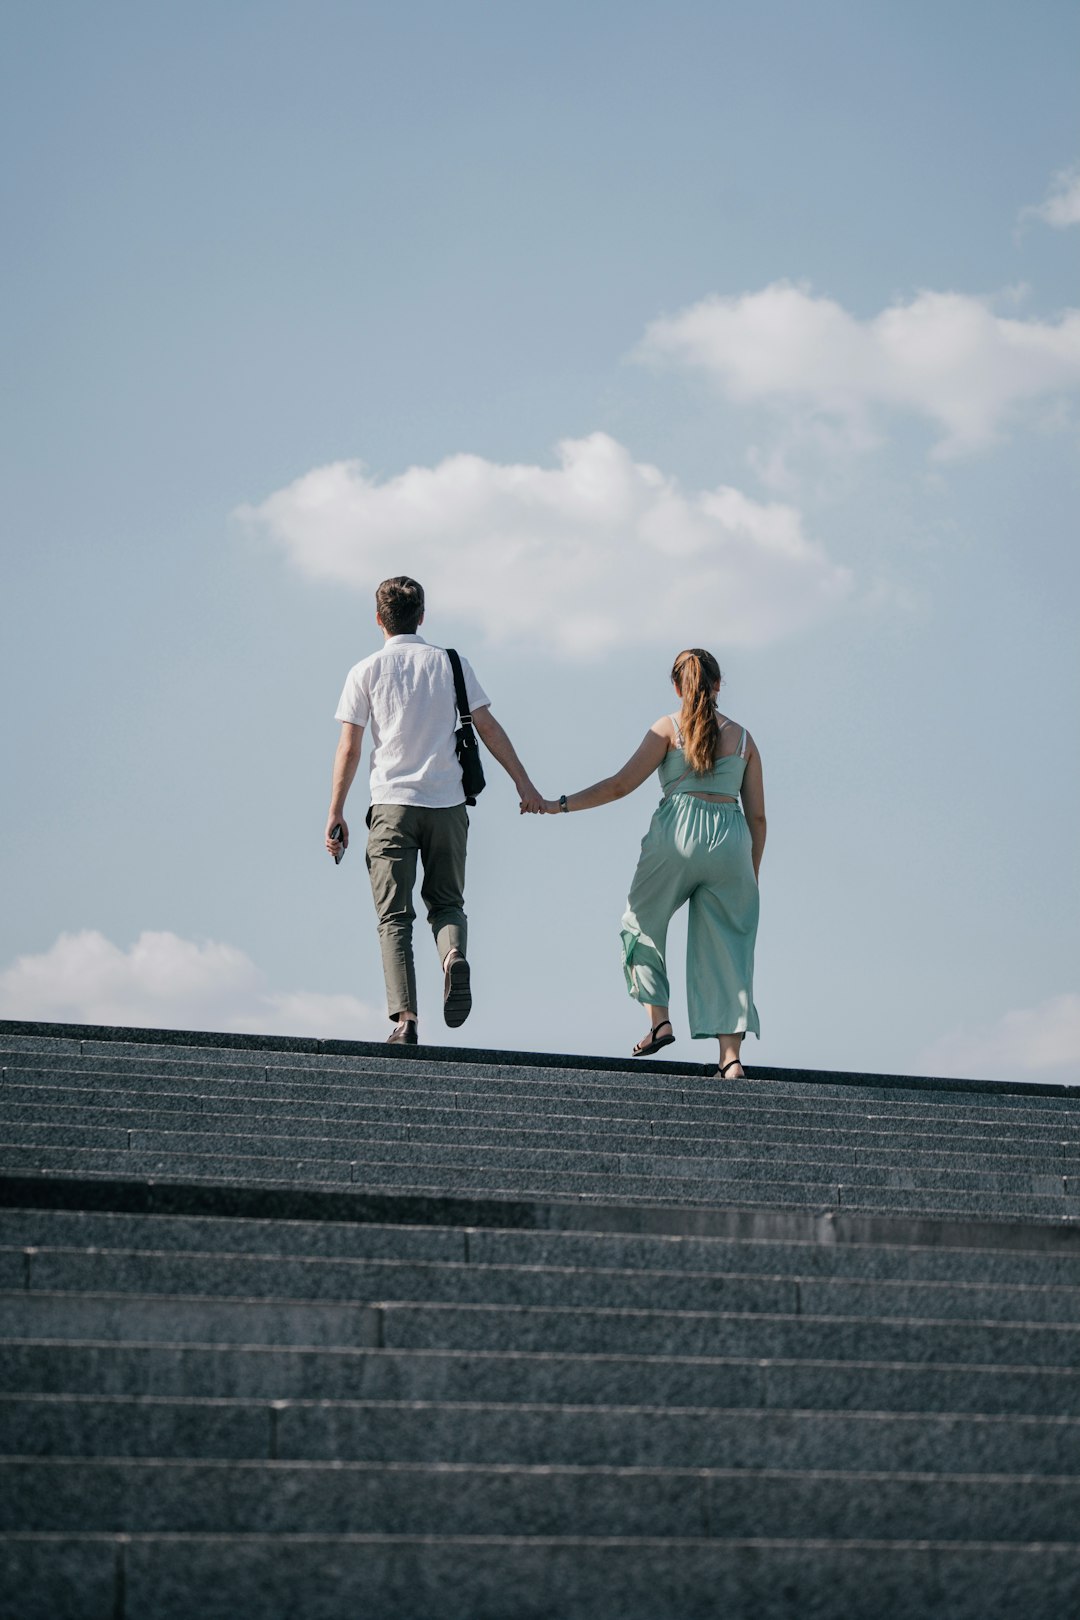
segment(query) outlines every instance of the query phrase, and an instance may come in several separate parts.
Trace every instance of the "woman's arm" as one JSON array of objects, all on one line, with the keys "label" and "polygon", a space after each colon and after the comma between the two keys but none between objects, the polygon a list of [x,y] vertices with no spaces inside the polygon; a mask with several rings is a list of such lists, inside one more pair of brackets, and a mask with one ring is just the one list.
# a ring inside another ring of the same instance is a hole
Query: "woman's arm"
[{"label": "woman's arm", "polygon": [[743,809],[751,834],[751,849],[754,872],[757,879],[766,840],[766,823],[762,767],[759,753],[752,740],[740,793]]},{"label": "woman's arm", "polygon": [[[566,807],[570,812],[598,807],[623,797],[635,790],[657,769],[667,753],[671,743],[671,725],[669,717],[663,717],[652,726],[635,752],[620,771],[584,790],[566,796]],[[562,806],[558,800],[544,800],[541,808],[549,814],[561,813]]]}]

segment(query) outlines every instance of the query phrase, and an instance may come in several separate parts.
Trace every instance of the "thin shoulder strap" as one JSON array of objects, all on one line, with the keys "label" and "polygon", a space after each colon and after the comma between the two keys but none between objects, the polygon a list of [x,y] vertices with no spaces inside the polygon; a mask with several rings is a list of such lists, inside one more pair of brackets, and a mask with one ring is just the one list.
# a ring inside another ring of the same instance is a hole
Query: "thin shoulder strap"
[{"label": "thin shoulder strap", "polygon": [[683,742],[683,736],[680,721],[680,710],[668,716],[672,721],[677,742],[677,745],[681,747]]},{"label": "thin shoulder strap", "polygon": [[468,701],[460,657],[456,650],[447,648],[447,655],[450,661],[453,674],[456,705],[461,723],[465,725],[471,724],[471,713]]},{"label": "thin shoulder strap", "polygon": [[737,751],[738,757],[746,759],[747,730],[743,726],[741,733],[739,747]]}]

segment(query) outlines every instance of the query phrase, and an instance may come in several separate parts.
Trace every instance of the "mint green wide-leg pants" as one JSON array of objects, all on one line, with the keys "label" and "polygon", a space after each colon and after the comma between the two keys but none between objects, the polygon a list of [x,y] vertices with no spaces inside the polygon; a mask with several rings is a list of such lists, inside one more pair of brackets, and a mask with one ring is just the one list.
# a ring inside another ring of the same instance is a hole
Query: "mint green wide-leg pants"
[{"label": "mint green wide-leg pants", "polygon": [[623,962],[629,994],[641,1003],[669,1006],[671,997],[665,957],[667,930],[674,912],[688,902],[687,975],[688,1013],[693,1039],[736,1033],[760,1034],[758,1014],[753,999],[753,965],[759,910],[759,893],[752,866],[750,832],[739,805],[713,803],[677,792],[660,804],[644,837],[621,928]]}]

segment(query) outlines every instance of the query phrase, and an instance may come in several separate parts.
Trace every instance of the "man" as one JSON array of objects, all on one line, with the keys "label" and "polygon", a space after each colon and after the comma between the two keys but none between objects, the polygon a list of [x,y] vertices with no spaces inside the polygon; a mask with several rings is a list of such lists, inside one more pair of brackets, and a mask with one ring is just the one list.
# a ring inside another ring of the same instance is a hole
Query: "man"
[{"label": "man", "polygon": [[[343,809],[359,763],[365,727],[371,725],[369,833],[366,858],[377,916],[389,1015],[395,1026],[388,1044],[417,1045],[417,1000],[412,945],[413,891],[419,854],[424,872],[421,893],[444,971],[444,1016],[447,1026],[460,1027],[472,1008],[463,895],[468,819],[455,741],[457,714],[452,668],[446,652],[427,643],[417,632],[424,618],[424,590],[415,580],[401,575],[381,582],[376,593],[376,621],[383,633],[384,648],[352,667],[334,717],[343,724],[334,764],[332,795],[326,829],[326,850],[338,857],[350,841]],[[522,812],[539,810],[541,800],[466,659],[461,658],[465,688],[475,730],[518,789]],[[340,824],[340,841],[330,836]]]}]

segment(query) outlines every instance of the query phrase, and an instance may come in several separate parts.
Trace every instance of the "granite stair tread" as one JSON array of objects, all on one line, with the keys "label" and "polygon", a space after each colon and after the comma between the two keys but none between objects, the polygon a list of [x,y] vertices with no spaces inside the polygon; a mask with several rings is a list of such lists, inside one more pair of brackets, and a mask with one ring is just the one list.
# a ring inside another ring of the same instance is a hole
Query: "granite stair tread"
[{"label": "granite stair tread", "polygon": [[18,1620],[55,1620],[75,1593],[86,1620],[114,1620],[120,1600],[131,1614],[196,1613],[204,1620],[233,1620],[237,1613],[259,1614],[262,1620],[339,1620],[343,1607],[371,1606],[382,1620],[416,1620],[416,1615],[437,1613],[445,1620],[551,1620],[551,1592],[558,1590],[560,1620],[653,1620],[665,1613],[687,1620],[715,1620],[716,1615],[812,1614],[820,1620],[922,1620],[947,1608],[951,1620],[987,1620],[988,1614],[1043,1613],[1073,1611],[1080,1605],[1080,1556],[1075,1545],[849,1539],[645,1537],[286,1535],[28,1535],[7,1538],[4,1567],[8,1588],[35,1596],[32,1608],[22,1601]]}]

